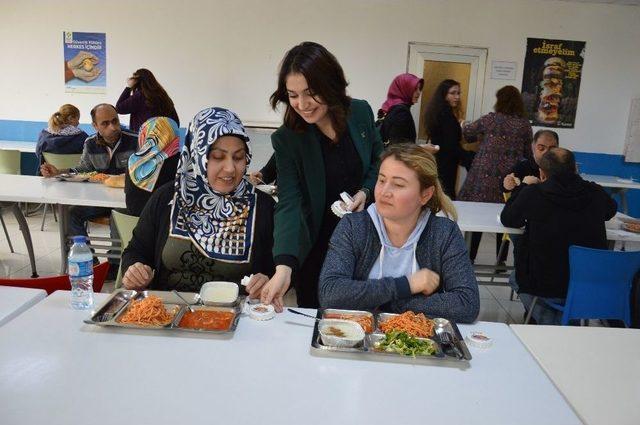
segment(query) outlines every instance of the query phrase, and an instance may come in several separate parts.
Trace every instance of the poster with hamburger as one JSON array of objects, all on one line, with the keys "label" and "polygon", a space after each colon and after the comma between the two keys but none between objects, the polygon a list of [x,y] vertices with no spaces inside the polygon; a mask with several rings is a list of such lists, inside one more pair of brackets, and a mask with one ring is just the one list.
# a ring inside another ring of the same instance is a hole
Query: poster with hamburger
[{"label": "poster with hamburger", "polygon": [[586,43],[581,41],[557,40],[528,38],[523,73],[522,93],[529,120],[533,125],[538,126],[560,128],[573,128],[576,115],[580,83]]}]

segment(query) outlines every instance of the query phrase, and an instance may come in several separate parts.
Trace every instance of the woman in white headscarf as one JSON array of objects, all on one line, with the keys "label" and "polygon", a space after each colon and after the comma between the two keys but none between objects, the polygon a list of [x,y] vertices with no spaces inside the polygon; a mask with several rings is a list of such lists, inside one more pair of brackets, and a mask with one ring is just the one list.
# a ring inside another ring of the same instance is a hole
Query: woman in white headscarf
[{"label": "woman in white headscarf", "polygon": [[252,282],[265,281],[274,269],[271,252],[273,241],[273,200],[268,196],[255,190],[244,178],[251,156],[249,139],[239,118],[229,110],[214,107],[200,111],[191,123],[179,161],[175,184],[166,184],[152,195],[141,215],[130,243],[122,255],[123,286],[130,289],[148,288],[165,290],[198,291],[204,282],[221,280],[239,283],[243,276],[253,274]]}]

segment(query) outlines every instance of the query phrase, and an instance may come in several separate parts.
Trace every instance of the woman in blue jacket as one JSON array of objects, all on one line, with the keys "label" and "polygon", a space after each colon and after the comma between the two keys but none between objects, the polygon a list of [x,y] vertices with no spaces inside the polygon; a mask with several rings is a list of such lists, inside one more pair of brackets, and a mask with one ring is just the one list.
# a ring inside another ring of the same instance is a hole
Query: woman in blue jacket
[{"label": "woman in blue jacket", "polygon": [[38,159],[38,164],[41,165],[45,162],[42,153],[47,152],[58,154],[78,154],[82,153],[85,141],[88,136],[84,131],[78,128],[80,116],[80,112],[78,108],[70,104],[66,104],[61,106],[59,110],[50,117],[47,128],[42,130],[39,136],[36,148],[36,155]]},{"label": "woman in blue jacket", "polygon": [[448,218],[435,215],[440,211],[455,219],[455,209],[449,197],[444,192],[438,179],[436,159],[417,145],[403,144],[390,146],[383,155],[375,191],[375,202],[367,210],[345,216],[338,225],[332,237],[320,278],[319,297],[321,307],[363,310],[378,310],[396,313],[408,311],[420,312],[432,317],[442,317],[461,323],[473,322],[479,313],[479,299],[478,286],[462,235],[456,223]]}]

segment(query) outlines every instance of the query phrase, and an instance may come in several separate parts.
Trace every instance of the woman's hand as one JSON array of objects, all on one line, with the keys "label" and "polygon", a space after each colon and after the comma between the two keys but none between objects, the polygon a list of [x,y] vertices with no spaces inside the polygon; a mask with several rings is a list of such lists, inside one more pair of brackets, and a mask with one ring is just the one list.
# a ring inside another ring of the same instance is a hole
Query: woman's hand
[{"label": "woman's hand", "polygon": [[278,313],[282,312],[284,306],[283,297],[290,285],[292,270],[289,266],[283,265],[276,266],[276,271],[273,277],[262,287],[261,294],[261,302],[264,304],[272,304]]},{"label": "woman's hand", "polygon": [[346,209],[357,212],[363,210],[365,206],[367,196],[364,191],[358,191],[353,197],[354,202],[349,206],[345,205]]},{"label": "woman's hand", "polygon": [[256,299],[260,297],[263,288],[265,284],[269,281],[269,277],[263,274],[260,273],[252,275],[246,287],[246,291],[248,292],[250,299]]},{"label": "woman's hand", "polygon": [[138,262],[136,262],[127,269],[122,280],[123,286],[127,289],[139,290],[147,287],[153,278],[155,272],[148,265]]},{"label": "woman's hand", "polygon": [[419,270],[410,276],[408,280],[409,280],[410,289],[412,294],[417,294],[421,293],[428,296],[429,295],[436,291],[440,284],[440,278],[438,274],[426,268],[424,268]]},{"label": "woman's hand", "polygon": [[257,171],[258,172],[253,172],[249,173],[248,180],[249,178],[250,183],[254,185],[255,186],[259,184],[263,184],[264,183],[263,178],[263,176],[261,172]]},{"label": "woman's hand", "polygon": [[47,163],[43,163],[40,167],[40,171],[43,177],[53,177],[59,174],[60,174],[60,172],[56,167],[52,165]]}]

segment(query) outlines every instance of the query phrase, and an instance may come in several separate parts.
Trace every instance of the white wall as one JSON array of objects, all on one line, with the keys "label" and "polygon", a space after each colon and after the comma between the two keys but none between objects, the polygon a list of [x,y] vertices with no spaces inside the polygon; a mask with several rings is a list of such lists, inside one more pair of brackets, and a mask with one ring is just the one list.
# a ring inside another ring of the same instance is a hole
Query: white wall
[{"label": "white wall", "polygon": [[[520,86],[527,37],[584,40],[587,47],[575,129],[560,130],[563,145],[581,151],[621,154],[623,146],[630,99],[640,93],[640,7],[539,0],[439,0],[273,0],[99,1],[47,1],[3,0],[0,4],[0,119],[11,119],[44,121],[61,103],[75,103],[84,113],[81,122],[88,122],[88,110],[98,102],[116,102],[126,79],[136,68],[146,67],[152,70],[174,100],[183,125],[202,107],[220,105],[235,109],[245,121],[278,123],[279,115],[269,111],[268,98],[275,87],[277,66],[287,48],[303,40],[314,40],[323,44],[339,58],[349,79],[351,96],[368,99],[376,111],[384,99],[390,79],[406,69],[408,41],[415,41],[485,47],[489,49],[489,60],[518,61],[518,75],[514,85]],[[65,94],[62,75],[62,34],[63,30],[107,33],[108,91],[107,95]],[[507,82],[486,77],[484,111],[488,112],[493,104],[495,91]]]}]

